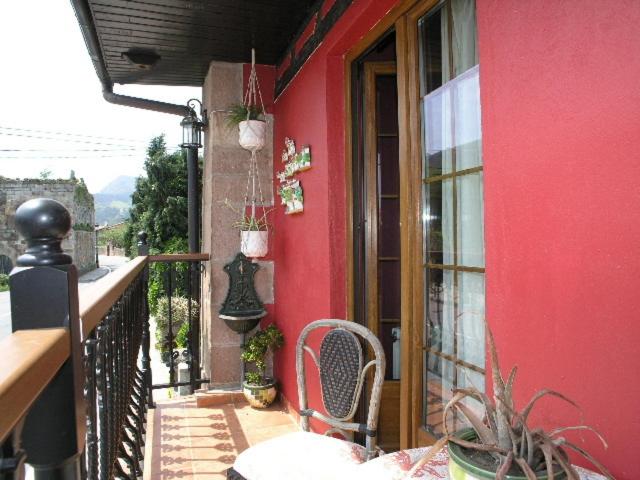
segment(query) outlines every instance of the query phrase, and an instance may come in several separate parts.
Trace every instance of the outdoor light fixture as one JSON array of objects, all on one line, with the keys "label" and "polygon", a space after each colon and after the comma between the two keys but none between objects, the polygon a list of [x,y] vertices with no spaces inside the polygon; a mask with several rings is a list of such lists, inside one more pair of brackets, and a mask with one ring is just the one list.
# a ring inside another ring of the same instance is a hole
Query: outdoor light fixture
[{"label": "outdoor light fixture", "polygon": [[149,70],[160,60],[160,56],[156,52],[152,50],[142,49],[131,49],[125,52],[122,52],[121,56],[125,59],[131,64],[140,69],[145,70]]},{"label": "outdoor light fixture", "polygon": [[[187,103],[187,105],[190,109],[190,114],[183,118],[180,124],[183,130],[183,139],[181,147],[186,148],[198,148],[202,147],[202,129],[206,124],[206,111],[203,110],[201,102],[196,99],[190,99]],[[200,117],[199,119],[195,109],[196,103],[199,108],[200,113]]]}]

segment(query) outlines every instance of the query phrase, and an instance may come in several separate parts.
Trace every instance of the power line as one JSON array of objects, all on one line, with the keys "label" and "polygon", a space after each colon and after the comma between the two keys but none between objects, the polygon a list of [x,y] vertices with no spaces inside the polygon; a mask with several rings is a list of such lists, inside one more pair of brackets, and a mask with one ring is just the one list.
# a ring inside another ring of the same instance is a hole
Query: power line
[{"label": "power line", "polygon": [[13,127],[0,126],[0,129],[16,131],[28,132],[33,133],[42,133],[50,135],[76,136],[86,138],[92,138],[106,140],[117,140],[134,143],[140,143],[147,144],[148,142],[141,140],[119,137],[115,137],[101,136],[80,134],[68,132],[41,130],[23,128]]},{"label": "power line", "polygon": [[36,152],[55,153],[60,152],[64,153],[85,152],[117,152],[121,151],[125,152],[138,151],[140,150],[137,148],[126,148],[122,148],[100,149],[36,149],[0,149],[0,152],[15,152],[19,153],[24,152]]},{"label": "power line", "polygon": [[96,157],[88,157],[87,155],[65,156],[40,156],[42,155],[34,156],[0,156],[0,160],[17,159],[27,159],[31,160],[36,159],[80,159],[99,160],[102,158],[113,158],[130,157],[134,157],[141,158],[141,155],[127,154],[118,154],[114,155],[108,154],[104,154]]},{"label": "power line", "polygon": [[[53,140],[59,142],[64,142],[77,143],[97,145],[107,145],[123,147],[132,147],[132,145],[128,145],[113,143],[93,141],[85,141],[78,139],[66,139],[51,137],[45,137],[41,136],[2,132],[0,130],[0,135],[16,137],[20,137],[36,139],[47,140]],[[137,148],[143,148],[142,146]]]}]

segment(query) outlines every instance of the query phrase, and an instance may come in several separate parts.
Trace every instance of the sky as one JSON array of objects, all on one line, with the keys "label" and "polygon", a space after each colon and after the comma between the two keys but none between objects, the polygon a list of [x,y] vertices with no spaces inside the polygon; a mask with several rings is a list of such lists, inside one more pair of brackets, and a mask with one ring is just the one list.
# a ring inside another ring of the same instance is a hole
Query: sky
[{"label": "sky", "polygon": [[[119,175],[142,175],[146,148],[151,138],[164,133],[170,150],[178,148],[182,134],[179,116],[108,104],[102,97],[101,86],[90,59],[79,27],[69,0],[21,0],[1,3],[0,8],[0,176],[15,178],[38,178],[41,171],[50,170],[53,178],[68,178],[72,169],[78,178],[84,178],[91,193],[98,192]],[[185,105],[190,98],[201,98],[201,88],[134,85],[114,85],[114,92]]]}]

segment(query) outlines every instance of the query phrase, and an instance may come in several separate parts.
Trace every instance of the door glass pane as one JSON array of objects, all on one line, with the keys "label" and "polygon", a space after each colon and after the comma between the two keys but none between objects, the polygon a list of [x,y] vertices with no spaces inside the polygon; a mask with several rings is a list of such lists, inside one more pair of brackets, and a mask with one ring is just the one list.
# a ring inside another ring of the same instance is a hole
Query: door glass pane
[{"label": "door glass pane", "polygon": [[424,403],[423,410],[425,413],[423,420],[429,431],[433,434],[439,436],[444,433],[443,424],[442,425],[444,407],[451,398],[451,390],[453,386],[454,370],[454,364],[438,355],[428,352],[425,356],[425,361],[426,381],[424,385],[423,399]]},{"label": "door glass pane", "polygon": [[453,208],[453,182],[450,178],[449,180],[430,182],[425,188],[427,197],[425,201],[424,215],[425,235],[427,248],[426,257],[428,263],[440,265],[441,264],[449,265],[454,263]]},{"label": "door glass pane", "polygon": [[456,157],[456,170],[460,171],[482,165],[481,146],[481,122],[479,76],[479,69],[476,65],[452,81],[452,103],[454,123],[452,135],[455,139]]},{"label": "door glass pane", "polygon": [[468,267],[484,267],[484,237],[483,214],[483,174],[479,173],[469,174],[457,177],[457,264]]},{"label": "door glass pane", "polygon": [[[485,300],[484,261],[483,188],[479,70],[477,56],[475,16],[475,2],[471,0],[445,0],[419,21],[421,110],[422,120],[424,249],[427,266],[425,270],[425,312],[423,417],[424,427],[434,435],[442,435],[444,402],[451,398],[451,389],[472,385],[481,390],[485,388],[485,366],[484,305]],[[452,414],[450,428],[457,429],[463,425],[464,419]],[[475,408],[474,401],[468,400],[469,406]]]},{"label": "door glass pane", "polygon": [[485,300],[484,273],[458,272],[458,304],[457,327],[457,357],[463,361],[484,369],[485,355],[484,328]]},{"label": "door glass pane", "polygon": [[454,297],[453,272],[448,270],[434,269],[429,269],[427,277],[427,322],[425,330],[425,339],[424,343],[430,350],[452,354],[454,350]]}]

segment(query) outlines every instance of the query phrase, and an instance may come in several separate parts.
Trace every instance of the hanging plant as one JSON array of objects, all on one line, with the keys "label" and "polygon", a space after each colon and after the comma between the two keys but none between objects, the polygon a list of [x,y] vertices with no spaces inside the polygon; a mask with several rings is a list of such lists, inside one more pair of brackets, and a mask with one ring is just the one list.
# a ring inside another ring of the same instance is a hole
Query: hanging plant
[{"label": "hanging plant", "polygon": [[[263,148],[266,142],[266,123],[264,119],[265,111],[255,66],[255,50],[252,49],[252,65],[246,92],[242,104],[230,106],[227,115],[227,124],[239,126],[239,142],[242,147],[251,151],[251,155],[243,210],[239,212],[226,200],[225,204],[240,216],[240,220],[234,223],[234,228],[240,229],[241,243],[241,251],[246,257],[257,258],[265,256],[268,251],[268,245],[269,225],[267,221],[267,215],[270,210],[266,210],[258,171],[257,152]],[[257,215],[257,207],[262,209],[262,215]],[[248,206],[251,212],[246,214]]]},{"label": "hanging plant", "polygon": [[244,98],[243,103],[230,106],[227,113],[227,124],[231,126],[238,125],[239,133],[239,144],[244,148],[254,153],[262,149],[266,143],[266,124],[264,115],[265,111],[255,66],[255,50],[252,49],[252,65],[246,92]]},{"label": "hanging plant", "polygon": [[264,113],[261,106],[252,106],[248,107],[243,104],[236,104],[229,107],[226,114],[226,123],[229,128],[236,128],[241,122],[246,121],[248,116],[248,120],[255,120],[264,121]]},{"label": "hanging plant", "polygon": [[[260,207],[252,205],[252,211],[248,214],[244,213],[233,207],[227,198],[223,204],[237,214],[241,216],[240,220],[233,223],[233,227],[240,231],[241,242],[240,243],[241,251],[246,257],[253,258],[258,258],[266,256],[268,252],[268,247],[269,231],[271,227],[268,221],[268,215],[273,209],[265,209],[264,206]],[[262,215],[256,215],[256,208],[262,208]]]}]

